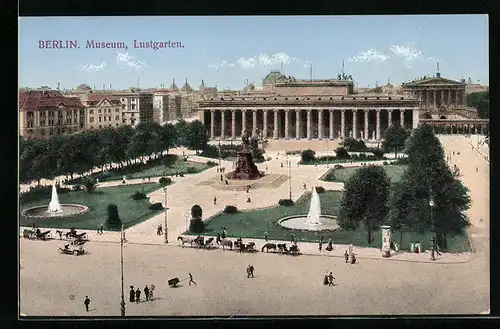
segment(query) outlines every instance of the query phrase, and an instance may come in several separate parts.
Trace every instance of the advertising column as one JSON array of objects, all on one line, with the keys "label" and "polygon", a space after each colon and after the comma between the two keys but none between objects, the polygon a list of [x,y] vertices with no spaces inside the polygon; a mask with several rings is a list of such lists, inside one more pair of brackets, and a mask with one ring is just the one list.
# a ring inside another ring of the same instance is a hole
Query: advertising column
[{"label": "advertising column", "polygon": [[390,249],[391,233],[390,226],[381,226],[382,238],[382,249],[381,247],[383,257],[390,257]]}]

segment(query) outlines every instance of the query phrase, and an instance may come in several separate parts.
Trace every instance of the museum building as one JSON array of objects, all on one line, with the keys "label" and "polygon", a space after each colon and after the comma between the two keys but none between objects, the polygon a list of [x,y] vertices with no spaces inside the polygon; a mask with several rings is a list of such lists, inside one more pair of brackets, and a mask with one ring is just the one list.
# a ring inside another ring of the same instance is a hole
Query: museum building
[{"label": "museum building", "polygon": [[200,118],[206,127],[211,139],[239,139],[245,130],[251,130],[253,137],[258,135],[266,139],[338,139],[344,137],[351,137],[366,140],[380,140],[384,130],[391,124],[398,124],[410,129],[416,128],[419,123],[420,100],[414,97],[361,94],[354,94],[354,82],[350,76],[339,75],[337,79],[315,80],[299,80],[282,74],[278,71],[272,71],[263,80],[263,90],[253,91],[237,96],[213,98],[199,102]]}]

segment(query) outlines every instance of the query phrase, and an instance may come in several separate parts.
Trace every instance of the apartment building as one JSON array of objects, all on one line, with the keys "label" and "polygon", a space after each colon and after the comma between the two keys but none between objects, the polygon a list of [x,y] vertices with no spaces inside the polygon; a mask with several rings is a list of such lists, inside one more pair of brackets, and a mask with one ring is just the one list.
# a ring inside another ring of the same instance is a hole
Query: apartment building
[{"label": "apartment building", "polygon": [[76,133],[84,130],[86,121],[86,112],[85,107],[77,97],[66,97],[58,91],[54,90],[27,90],[19,93],[19,123],[20,135],[28,139],[33,138],[43,139],[58,135]]},{"label": "apartment building", "polygon": [[151,122],[153,119],[153,93],[149,92],[144,92],[137,90],[132,90],[124,92],[114,93],[113,96],[118,97],[124,106],[122,110],[122,124],[126,124],[134,127],[141,122]]},{"label": "apartment building", "polygon": [[107,127],[117,127],[123,124],[122,117],[122,111],[125,106],[121,102],[119,98],[112,95],[87,93],[80,98],[83,104],[85,105],[87,114],[86,117],[86,128],[92,130]]}]

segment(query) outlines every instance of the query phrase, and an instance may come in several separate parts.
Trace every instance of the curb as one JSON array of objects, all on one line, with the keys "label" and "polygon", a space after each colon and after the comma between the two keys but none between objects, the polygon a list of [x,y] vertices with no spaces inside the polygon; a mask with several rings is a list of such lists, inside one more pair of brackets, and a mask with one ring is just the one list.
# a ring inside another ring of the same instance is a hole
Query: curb
[{"label": "curb", "polygon": [[[412,260],[398,259],[390,257],[391,258],[364,256],[357,256],[357,259],[361,259],[391,261],[413,263],[417,263],[440,264],[461,264],[469,262],[474,259],[475,251],[474,248],[472,252],[472,257],[468,257],[467,259],[460,261],[445,262],[441,262],[438,260],[434,261],[428,260]],[[128,241],[127,240],[126,244],[137,245],[152,246],[177,247],[181,247],[181,245],[174,244],[170,243],[166,244],[162,243],[132,242]],[[345,257],[342,255],[330,255],[325,253],[321,254],[317,254],[308,252],[304,252],[300,254],[306,256],[324,257],[341,258]],[[119,241],[104,241],[88,240],[89,242],[104,243],[110,243],[119,244]]]}]

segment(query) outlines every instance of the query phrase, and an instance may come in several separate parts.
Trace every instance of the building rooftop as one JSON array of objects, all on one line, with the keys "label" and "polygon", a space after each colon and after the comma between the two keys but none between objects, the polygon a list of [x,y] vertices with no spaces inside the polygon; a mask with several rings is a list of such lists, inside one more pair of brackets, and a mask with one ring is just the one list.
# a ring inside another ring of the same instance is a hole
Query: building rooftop
[{"label": "building rooftop", "polygon": [[55,110],[59,106],[70,107],[75,108],[82,108],[84,107],[79,98],[75,97],[66,97],[58,91],[52,90],[47,91],[24,91],[19,94],[19,108],[25,110],[35,110],[39,109],[50,110]]}]

